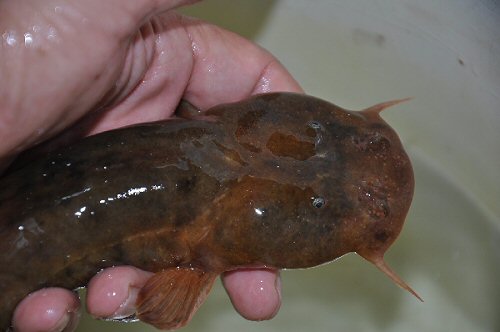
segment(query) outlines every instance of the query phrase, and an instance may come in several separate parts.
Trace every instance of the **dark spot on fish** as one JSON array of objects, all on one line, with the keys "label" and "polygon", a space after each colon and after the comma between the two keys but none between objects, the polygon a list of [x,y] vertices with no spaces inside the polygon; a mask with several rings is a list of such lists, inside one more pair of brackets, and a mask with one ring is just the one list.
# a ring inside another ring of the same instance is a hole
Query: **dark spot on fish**
[{"label": "dark spot on fish", "polygon": [[382,242],[386,242],[389,237],[389,235],[384,231],[377,231],[374,236],[377,241]]},{"label": "dark spot on fish", "polygon": [[235,132],[235,137],[239,138],[246,135],[250,132],[255,128],[257,124],[264,115],[266,110],[253,110],[255,111],[250,111],[246,113],[242,116],[238,120],[237,128]]},{"label": "dark spot on fish", "polygon": [[176,186],[177,191],[184,193],[188,193],[192,191],[195,188],[197,180],[195,176],[191,177],[186,177],[181,179],[177,181]]}]

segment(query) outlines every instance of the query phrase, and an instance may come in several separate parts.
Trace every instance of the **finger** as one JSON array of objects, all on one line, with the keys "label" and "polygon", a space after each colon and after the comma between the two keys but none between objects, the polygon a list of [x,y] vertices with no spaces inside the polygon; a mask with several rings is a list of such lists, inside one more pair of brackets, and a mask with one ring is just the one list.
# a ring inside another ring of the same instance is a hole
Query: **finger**
[{"label": "finger", "polygon": [[89,283],[87,293],[87,309],[89,313],[95,317],[101,318],[118,319],[129,317],[135,313],[135,304],[137,295],[140,289],[153,274],[130,266],[121,266],[112,268],[105,269],[96,275]]},{"label": "finger", "polygon": [[[277,91],[303,92],[300,86],[277,59],[264,49],[240,36],[206,22],[169,13],[153,18],[150,24],[154,26],[154,33],[147,36],[154,41],[154,53],[142,80],[124,100],[100,116],[99,121],[94,124],[91,132],[95,133],[117,127],[139,122],[159,120],[169,117],[173,112],[181,97],[186,99],[201,109],[206,109],[217,104],[240,100],[254,94]],[[138,44],[134,43],[132,48],[144,46],[142,42]]]},{"label": "finger", "polygon": [[35,292],[26,297],[17,307],[13,316],[13,326],[15,331],[24,332],[67,331],[71,331],[75,330],[80,316],[79,305],[79,301],[74,293],[68,290],[57,288],[47,288]]},{"label": "finger", "polygon": [[240,100],[253,94],[277,91],[303,92],[300,86],[276,58],[264,49],[240,36],[231,32],[210,24],[189,24],[185,26],[191,39],[194,57],[194,63],[190,81],[185,94],[188,100],[203,108],[210,107],[219,103]]},{"label": "finger", "polygon": [[234,307],[244,318],[251,320],[264,320],[273,318],[277,313],[281,304],[281,283],[278,271],[267,269],[249,269],[247,270],[237,270],[229,272],[223,274],[223,283]]}]

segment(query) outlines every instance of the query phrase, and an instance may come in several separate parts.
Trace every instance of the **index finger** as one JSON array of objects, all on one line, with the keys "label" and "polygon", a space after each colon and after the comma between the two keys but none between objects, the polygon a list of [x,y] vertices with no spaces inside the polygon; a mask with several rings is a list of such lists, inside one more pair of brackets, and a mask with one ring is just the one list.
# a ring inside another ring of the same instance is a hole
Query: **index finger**
[{"label": "index finger", "polygon": [[254,94],[279,91],[298,92],[303,92],[298,83],[277,59],[265,49],[236,34],[213,25],[201,22],[195,19],[184,18],[186,31],[191,40],[194,62],[190,79],[186,88],[184,97],[192,103],[203,109],[222,103],[240,100]]}]

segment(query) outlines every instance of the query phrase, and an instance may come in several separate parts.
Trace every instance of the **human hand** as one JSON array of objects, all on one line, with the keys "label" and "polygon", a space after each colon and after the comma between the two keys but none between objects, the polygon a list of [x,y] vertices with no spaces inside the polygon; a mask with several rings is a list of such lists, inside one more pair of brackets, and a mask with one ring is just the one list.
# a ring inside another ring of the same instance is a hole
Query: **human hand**
[{"label": "human hand", "polygon": [[[125,125],[168,118],[172,115],[180,99],[185,99],[202,109],[221,103],[239,100],[253,94],[274,91],[301,91],[298,85],[277,60],[264,50],[236,35],[206,23],[180,16],[170,9],[192,2],[179,0],[122,0],[69,2],[60,0],[2,0],[0,4],[0,33],[2,37],[0,56],[0,156],[8,160],[25,149],[59,135],[57,144]],[[91,314],[101,318],[126,316],[134,312],[135,295],[151,274],[132,267],[118,267],[104,270],[91,280],[88,289],[87,307]],[[224,285],[237,311],[248,319],[258,320],[272,318],[280,306],[280,292],[278,272],[273,270],[240,270],[223,275]],[[79,302],[71,291],[53,288],[37,291],[25,299],[17,308],[13,323],[18,331],[40,331],[73,330],[77,323]]]}]

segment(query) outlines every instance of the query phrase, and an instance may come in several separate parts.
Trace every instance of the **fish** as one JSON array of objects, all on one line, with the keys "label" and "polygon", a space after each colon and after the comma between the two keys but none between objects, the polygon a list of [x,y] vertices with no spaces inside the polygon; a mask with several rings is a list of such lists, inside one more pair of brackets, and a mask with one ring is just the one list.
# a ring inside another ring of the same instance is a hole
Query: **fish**
[{"label": "fish", "polygon": [[111,266],[130,265],[155,273],[140,291],[136,302],[137,318],[160,329],[176,329],[185,325],[207,296],[214,281],[221,273],[239,268],[262,267],[281,269],[307,268],[330,262],[347,253],[354,252],[376,266],[398,285],[421,299],[384,261],[384,254],[399,235],[411,204],[414,188],[414,176],[411,162],[397,134],[380,116],[380,111],[407,100],[403,99],[378,104],[361,111],[349,111],[324,100],[305,94],[278,92],[257,95],[241,101],[215,106],[203,112],[187,101],[181,101],[173,119],[134,125],[97,134],[50,152],[30,162],[11,167],[0,180],[0,330],[8,331],[16,304],[31,292],[48,286],[72,289],[85,286],[98,271]]}]

